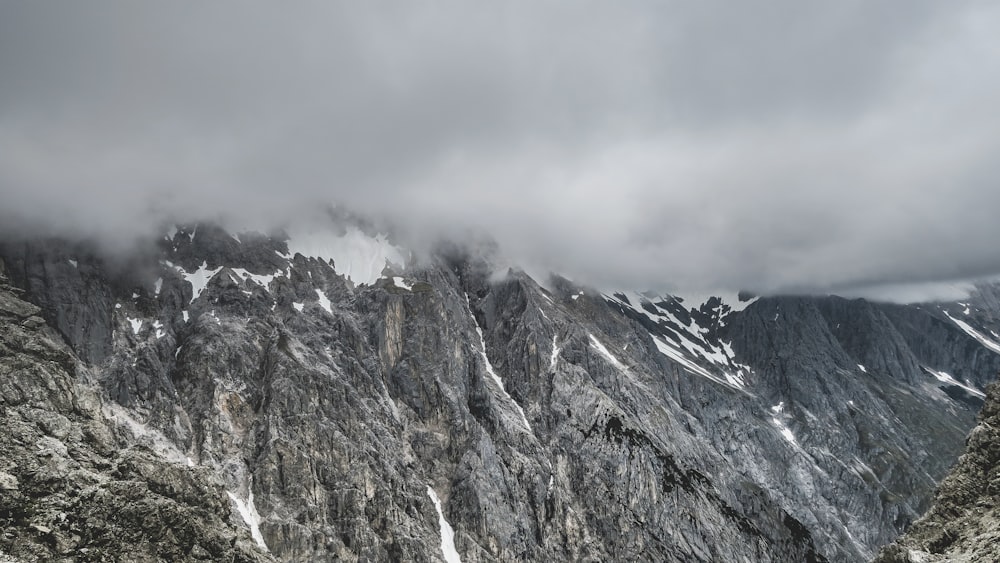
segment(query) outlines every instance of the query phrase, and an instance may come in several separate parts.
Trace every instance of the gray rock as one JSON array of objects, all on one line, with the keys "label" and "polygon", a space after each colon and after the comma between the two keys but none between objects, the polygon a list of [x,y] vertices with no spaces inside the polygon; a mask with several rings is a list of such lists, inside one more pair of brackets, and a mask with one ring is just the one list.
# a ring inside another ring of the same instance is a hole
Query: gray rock
[{"label": "gray rock", "polygon": [[[70,346],[39,347],[36,337],[9,340],[10,355],[31,349],[76,377],[49,381],[25,371],[4,380],[3,395],[30,411],[33,427],[53,441],[31,454],[56,480],[83,472],[89,505],[119,509],[113,499],[129,499],[129,517],[143,523],[136,535],[111,535],[152,551],[152,541],[166,541],[175,557],[218,557],[219,537],[235,537],[233,557],[262,557],[250,529],[278,560],[441,560],[439,517],[426,490],[435,490],[463,561],[554,560],[760,561],[864,561],[894,538],[928,506],[933,488],[956,457],[981,401],[975,393],[1000,370],[998,356],[948,317],[965,313],[952,303],[909,308],[830,298],[766,298],[737,311],[718,299],[693,304],[667,297],[651,302],[623,302],[556,278],[547,290],[519,271],[496,277],[489,257],[449,244],[421,263],[364,286],[349,283],[328,260],[288,255],[281,237],[232,235],[203,224],[185,228],[121,268],[76,248],[78,275],[59,265],[72,251],[52,241],[4,249],[13,278],[41,308],[13,320],[42,314]],[[1000,300],[984,289],[965,319],[984,333],[1000,329]],[[149,497],[198,513],[204,537],[170,519]],[[71,530],[85,542],[108,526],[104,509]],[[80,439],[102,452],[103,464],[72,457]],[[184,276],[202,267],[215,272],[199,295]],[[686,355],[682,361],[659,351],[668,340]],[[59,509],[77,519],[83,503]],[[956,383],[941,382],[932,372],[949,372]],[[709,357],[730,347],[732,353],[720,362]],[[174,540],[158,537],[166,520]],[[47,330],[10,324],[9,331]],[[74,408],[90,417],[77,423]],[[244,507],[249,525],[235,511]]]},{"label": "gray rock", "polygon": [[967,437],[965,451],[954,468],[942,482],[936,493],[931,509],[894,543],[881,549],[875,563],[927,563],[953,561],[976,563],[994,562],[1000,560],[1000,383],[990,386],[985,404],[979,418],[979,423]]}]

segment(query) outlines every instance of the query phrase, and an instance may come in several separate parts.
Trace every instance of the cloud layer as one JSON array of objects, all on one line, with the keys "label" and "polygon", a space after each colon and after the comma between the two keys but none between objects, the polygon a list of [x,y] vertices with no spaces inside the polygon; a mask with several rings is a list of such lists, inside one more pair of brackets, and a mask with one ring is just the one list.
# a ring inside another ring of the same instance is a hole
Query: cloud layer
[{"label": "cloud layer", "polygon": [[140,235],[164,220],[224,217],[249,224],[287,221],[319,202],[338,202],[366,213],[386,215],[419,232],[459,232],[471,226],[488,230],[516,260],[606,286],[748,288],[760,291],[849,291],[862,286],[970,278],[1000,272],[1000,185],[1000,40],[1000,7],[975,1],[709,2],[432,2],[168,3],[153,6],[124,1],[4,4],[0,17],[0,226],[119,239]]}]

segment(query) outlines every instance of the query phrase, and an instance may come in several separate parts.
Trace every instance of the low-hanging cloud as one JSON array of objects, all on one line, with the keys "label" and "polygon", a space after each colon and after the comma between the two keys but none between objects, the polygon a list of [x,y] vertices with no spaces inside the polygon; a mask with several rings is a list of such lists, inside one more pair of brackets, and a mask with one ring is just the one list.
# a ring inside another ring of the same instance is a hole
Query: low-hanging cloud
[{"label": "low-hanging cloud", "polygon": [[0,16],[0,225],[14,230],[123,240],[147,233],[164,221],[221,217],[249,224],[289,221],[317,203],[334,202],[401,222],[411,230],[444,234],[472,226],[489,231],[515,260],[604,286],[746,288],[761,291],[848,291],[864,286],[972,278],[1000,273],[1000,222],[993,217],[1000,206],[1000,41],[995,39],[1000,9],[986,2],[862,1],[827,3],[784,0],[767,2],[430,2],[173,3],[85,2],[4,4]]}]

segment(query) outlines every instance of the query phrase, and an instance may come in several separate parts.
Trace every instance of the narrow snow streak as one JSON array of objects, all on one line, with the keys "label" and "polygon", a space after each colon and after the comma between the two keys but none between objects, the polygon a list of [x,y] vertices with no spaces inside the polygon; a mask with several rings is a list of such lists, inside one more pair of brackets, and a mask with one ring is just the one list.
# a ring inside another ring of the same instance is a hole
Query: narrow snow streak
[{"label": "narrow snow streak", "polygon": [[[688,367],[703,362],[713,363],[721,374],[711,377],[719,381],[725,380],[726,385],[742,389],[746,386],[746,377],[752,373],[751,367],[736,362],[736,356],[729,342],[721,341],[714,336],[714,327],[701,325],[698,320],[701,315],[677,315],[677,307],[687,312],[704,310],[704,304],[712,297],[694,298],[680,298],[637,293],[632,290],[613,294],[602,294],[607,302],[641,315],[670,332],[677,335],[677,343],[663,339],[663,344],[657,343],[657,347],[667,355]],[[754,301],[740,302],[735,294],[728,297],[734,304],[727,302],[725,297],[712,296],[721,301],[712,311],[719,327],[725,326],[724,317],[734,311],[740,311]],[[700,367],[693,372],[703,376],[710,371]],[[664,351],[663,345],[674,349],[669,353]],[[659,335],[651,332],[654,338]]]},{"label": "narrow snow streak", "polygon": [[251,483],[248,487],[248,498],[245,502],[232,492],[227,492],[232,501],[236,504],[237,509],[244,521],[250,529],[253,538],[260,548],[265,551],[269,551],[261,533],[260,528],[261,518],[255,506]]},{"label": "narrow snow streak", "polygon": [[587,333],[591,341],[591,345],[617,369],[621,371],[624,371],[628,368],[623,364],[609,352],[607,348],[592,334]]},{"label": "narrow snow streak", "polygon": [[945,311],[945,315],[964,331],[978,341],[984,346],[994,352],[1000,354],[1000,344],[988,338],[977,331],[968,324],[961,320],[954,318]]},{"label": "narrow snow streak", "polygon": [[495,370],[486,352],[486,347],[483,332],[471,310],[471,303],[467,294],[466,295],[468,310],[473,322],[480,340],[480,353],[484,361],[487,372],[499,388],[503,396],[513,404],[516,408],[524,425],[528,431],[533,433],[533,430],[525,415],[522,407],[512,398],[506,390],[502,380]]},{"label": "narrow snow streak", "polygon": [[772,423],[776,425],[779,429],[781,435],[790,443],[797,446],[797,442],[794,435],[790,429],[779,419],[776,417],[772,419]]},{"label": "narrow snow streak", "polygon": [[738,381],[732,378],[721,379],[704,368],[696,364],[683,355],[683,353],[669,345],[665,340],[658,336],[653,335],[653,341],[659,352],[663,354],[680,365],[690,373],[704,377],[714,382],[736,390],[752,396]]},{"label": "narrow snow streak", "polygon": [[550,369],[554,371],[557,365],[560,349],[557,344],[557,336],[554,335],[552,342],[552,350],[550,362]]},{"label": "narrow snow streak", "polygon": [[940,381],[944,383],[959,387],[976,396],[981,398],[985,398],[985,393],[968,385],[959,382],[949,373],[932,369],[925,366],[924,369]]},{"label": "narrow snow streak", "polygon": [[435,507],[438,515],[441,539],[441,547],[446,563],[462,563],[454,543],[454,530],[444,517],[440,500],[432,488],[428,485],[427,493]]}]

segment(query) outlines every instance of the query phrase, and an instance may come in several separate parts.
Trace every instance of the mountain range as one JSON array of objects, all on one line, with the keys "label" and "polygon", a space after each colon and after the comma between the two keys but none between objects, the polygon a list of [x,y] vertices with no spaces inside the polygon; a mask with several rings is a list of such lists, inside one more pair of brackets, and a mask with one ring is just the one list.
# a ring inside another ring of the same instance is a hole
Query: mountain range
[{"label": "mountain range", "polygon": [[444,242],[419,255],[363,223],[340,221],[319,229],[273,233],[230,232],[209,223],[171,227],[158,241],[112,256],[83,241],[36,239],[0,242],[0,414],[8,431],[0,439],[0,561],[375,561],[869,561],[898,538],[880,557],[934,550],[901,533],[933,507],[912,529],[948,526],[933,492],[963,452],[965,436],[982,436],[996,412],[976,420],[1000,368],[1000,285],[981,284],[962,302],[891,304],[829,296],[761,296],[713,291],[697,296],[591,288],[557,275],[541,280],[502,264],[491,247]]}]

